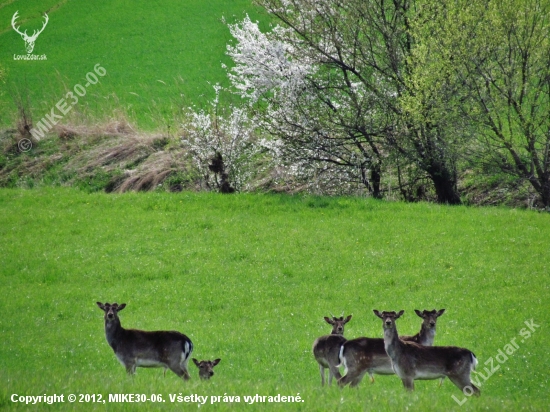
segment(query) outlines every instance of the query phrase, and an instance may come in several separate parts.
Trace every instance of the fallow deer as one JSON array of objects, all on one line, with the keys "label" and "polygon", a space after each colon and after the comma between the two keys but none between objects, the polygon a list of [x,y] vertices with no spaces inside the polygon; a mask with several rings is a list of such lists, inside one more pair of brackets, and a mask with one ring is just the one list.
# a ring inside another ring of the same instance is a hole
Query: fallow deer
[{"label": "fallow deer", "polygon": [[338,369],[339,361],[339,353],[341,345],[347,340],[343,337],[344,327],[351,319],[353,315],[350,315],[345,318],[342,316],[339,318],[333,316],[332,319],[328,317],[324,317],[324,320],[333,327],[330,335],[321,336],[315,340],[312,350],[315,358],[319,365],[322,385],[324,386],[325,382],[325,369],[329,369],[328,376],[329,385],[331,385],[334,376],[338,381],[341,377]]},{"label": "fallow deer", "polygon": [[204,360],[200,361],[194,358],[192,360],[199,370],[199,377],[203,380],[207,380],[211,378],[214,374],[213,368],[222,360],[218,358],[213,361]]},{"label": "fallow deer", "polygon": [[126,304],[113,304],[97,302],[98,307],[104,311],[105,331],[107,341],[112,348],[117,358],[126,369],[128,374],[134,374],[137,367],[162,367],[170,369],[178,376],[186,380],[190,378],[187,368],[189,358],[193,349],[193,344],[187,336],[177,331],[145,331],[133,329],[124,329],[121,324],[117,313],[125,308]]},{"label": "fallow deer", "polygon": [[394,371],[401,379],[405,388],[410,391],[414,390],[414,380],[422,380],[439,379],[448,377],[463,393],[467,387],[474,395],[479,396],[480,390],[470,381],[470,373],[476,368],[477,360],[473,352],[467,349],[451,346],[423,346],[413,342],[409,342],[399,339],[395,321],[404,313],[403,309],[399,313],[374,310],[375,315],[383,320],[384,340],[385,349],[392,362]]},{"label": "fallow deer", "polygon": [[[395,373],[393,369],[391,360],[384,347],[384,339],[380,338],[361,337],[346,341],[341,347],[339,357],[341,365],[345,367],[345,376],[339,380],[339,385],[344,386],[348,384],[353,387],[357,386],[367,372],[374,383],[374,374],[385,375],[391,375]],[[426,310],[421,311],[415,310],[416,314],[423,319],[420,331],[415,336],[401,336],[400,339],[417,343],[421,345],[429,346],[433,345],[436,329],[437,319],[445,312],[445,308],[438,311],[434,310],[430,311]]]}]

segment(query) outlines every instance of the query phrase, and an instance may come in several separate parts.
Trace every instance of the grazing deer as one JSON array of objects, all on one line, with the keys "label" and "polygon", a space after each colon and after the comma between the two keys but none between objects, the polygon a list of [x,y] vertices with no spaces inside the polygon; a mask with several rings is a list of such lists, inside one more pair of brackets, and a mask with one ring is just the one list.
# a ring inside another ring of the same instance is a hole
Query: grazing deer
[{"label": "grazing deer", "polygon": [[35,45],[36,40],[40,34],[45,28],[49,20],[48,14],[45,14],[45,20],[41,29],[37,31],[38,30],[33,30],[33,35],[29,36],[27,35],[27,31],[21,32],[17,26],[16,28],[16,21],[18,17],[18,11],[16,11],[12,18],[12,21],[11,21],[13,29],[22,37],[25,43],[25,47],[28,54],[32,53]]},{"label": "grazing deer", "polygon": [[126,304],[113,304],[97,302],[98,307],[104,311],[106,340],[114,351],[116,356],[129,374],[134,374],[137,367],[162,367],[170,369],[177,375],[185,380],[190,378],[187,368],[188,361],[194,346],[189,338],[177,331],[146,331],[131,329],[124,329],[121,324],[117,313],[125,308]]},{"label": "grazing deer", "polygon": [[340,318],[332,317],[332,319],[328,317],[324,317],[324,320],[333,327],[330,335],[323,336],[316,339],[313,345],[313,353],[319,365],[322,385],[324,386],[325,382],[325,369],[329,369],[329,385],[331,385],[334,376],[338,381],[341,377],[338,369],[339,361],[339,352],[342,345],[346,340],[343,336],[345,324],[351,320],[352,315],[345,318],[342,315]]},{"label": "grazing deer", "polygon": [[470,373],[476,368],[477,360],[473,352],[467,349],[451,346],[423,346],[413,342],[407,342],[399,339],[395,321],[404,313],[403,309],[399,313],[374,310],[375,315],[382,319],[383,323],[385,349],[392,362],[394,371],[401,379],[405,388],[410,391],[414,390],[414,380],[422,380],[439,379],[447,377],[462,391],[469,387],[472,394],[479,396],[480,390],[470,382]]},{"label": "grazing deer", "polygon": [[209,361],[205,360],[199,361],[197,359],[193,358],[192,360],[199,370],[199,377],[203,380],[207,380],[211,378],[214,374],[213,369],[221,360],[220,358],[216,359],[213,361]]},{"label": "grazing deer", "polygon": [[[374,383],[374,374],[385,375],[390,375],[395,373],[393,369],[391,360],[384,347],[384,339],[380,338],[373,338],[361,337],[355,339],[346,341],[341,347],[339,356],[340,364],[345,367],[345,376],[339,380],[339,385],[344,386],[348,384],[353,387],[358,385],[367,372]],[[438,311],[434,310],[430,311],[426,310],[423,311],[415,310],[416,314],[423,319],[420,332],[413,336],[401,336],[400,339],[417,343],[421,345],[432,346],[435,336],[437,319],[445,312],[445,308]]]}]

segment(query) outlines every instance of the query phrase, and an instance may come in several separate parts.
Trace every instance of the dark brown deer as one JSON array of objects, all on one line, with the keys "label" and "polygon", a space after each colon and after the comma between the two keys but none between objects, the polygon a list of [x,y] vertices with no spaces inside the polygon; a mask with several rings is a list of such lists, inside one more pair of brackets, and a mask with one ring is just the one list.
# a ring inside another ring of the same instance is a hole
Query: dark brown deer
[{"label": "dark brown deer", "polygon": [[353,315],[349,315],[345,319],[342,315],[340,318],[332,317],[332,319],[328,317],[324,317],[324,320],[333,327],[330,335],[321,336],[315,340],[312,348],[314,356],[318,363],[321,376],[322,385],[324,386],[325,382],[325,369],[329,369],[328,376],[329,385],[331,385],[334,376],[338,381],[341,377],[338,368],[339,362],[339,353],[341,345],[347,340],[343,337],[344,327],[351,319]]},{"label": "dark brown deer", "polygon": [[[339,356],[340,364],[344,366],[345,370],[345,376],[339,380],[339,385],[344,386],[348,384],[353,387],[357,386],[367,372],[374,383],[374,374],[385,375],[391,375],[395,373],[393,369],[391,359],[387,354],[384,345],[384,339],[380,338],[376,338],[360,337],[355,339],[346,341],[341,347]],[[416,314],[423,319],[420,332],[413,336],[401,336],[400,339],[417,343],[421,345],[432,346],[434,340],[436,329],[437,319],[445,312],[445,308],[438,311],[434,310],[430,311],[426,310],[423,311],[415,310]]]},{"label": "dark brown deer", "polygon": [[213,368],[222,360],[218,358],[213,361],[204,360],[200,361],[194,358],[192,360],[199,370],[199,377],[203,380],[209,380],[214,374]]},{"label": "dark brown deer", "polygon": [[451,346],[423,346],[413,342],[409,342],[399,339],[395,321],[404,313],[403,309],[399,313],[393,312],[381,312],[374,310],[375,315],[382,319],[383,323],[385,349],[392,362],[394,371],[401,379],[405,388],[410,391],[414,390],[414,380],[424,380],[439,379],[447,377],[463,392],[467,387],[474,395],[479,396],[480,390],[470,381],[470,373],[476,368],[477,360],[473,352],[467,349]]},{"label": "dark brown deer", "polygon": [[187,368],[189,358],[193,349],[193,344],[187,336],[177,331],[145,331],[133,329],[124,329],[121,324],[117,313],[127,307],[124,303],[120,305],[116,303],[110,304],[97,302],[98,307],[104,311],[105,331],[107,341],[114,351],[115,355],[125,368],[128,374],[134,374],[137,367],[162,367],[170,369],[177,375],[185,380],[190,378]]}]

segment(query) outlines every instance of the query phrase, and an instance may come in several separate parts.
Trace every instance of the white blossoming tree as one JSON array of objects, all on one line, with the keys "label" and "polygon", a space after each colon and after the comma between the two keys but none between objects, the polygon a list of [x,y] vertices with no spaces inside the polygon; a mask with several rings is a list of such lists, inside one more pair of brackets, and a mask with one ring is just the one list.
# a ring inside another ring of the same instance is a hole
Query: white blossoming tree
[{"label": "white blossoming tree", "polygon": [[383,132],[373,123],[377,116],[376,98],[359,79],[346,79],[347,73],[336,68],[331,69],[318,64],[319,54],[307,44],[301,41],[293,30],[277,26],[268,33],[261,33],[257,23],[247,18],[240,23],[228,26],[237,43],[228,47],[228,53],[237,64],[229,72],[230,79],[236,91],[251,105],[254,123],[278,141],[276,145],[279,161],[294,178],[309,183],[310,190],[321,184],[326,192],[344,192],[361,182],[376,198],[381,195],[380,185],[381,165],[384,157],[377,135]]},{"label": "white blossoming tree", "polygon": [[235,107],[228,107],[226,116],[220,113],[219,94],[222,87],[215,85],[216,97],[211,104],[212,110],[209,114],[203,110],[197,111],[191,108],[186,109],[187,120],[183,127],[185,131],[181,141],[186,146],[205,187],[210,190],[218,190],[224,193],[229,193],[248,189],[251,182],[258,170],[254,163],[260,153],[264,150],[255,135],[254,130],[244,109]]},{"label": "white blossoming tree", "polygon": [[[232,84],[241,96],[247,99],[254,111],[254,119],[262,128],[283,141],[287,159],[295,159],[315,164],[324,164],[336,174],[345,169],[346,175],[361,182],[376,197],[382,196],[381,179],[391,155],[399,160],[404,169],[415,167],[431,180],[439,203],[460,203],[457,187],[456,163],[447,123],[433,123],[442,119],[434,117],[432,103],[417,93],[413,53],[419,41],[410,32],[411,22],[424,18],[412,0],[348,0],[344,2],[335,0],[257,0],[280,24],[265,34],[248,18],[238,24],[228,25],[236,42],[227,48],[236,65],[229,71]],[[410,107],[417,111],[411,114]]]}]

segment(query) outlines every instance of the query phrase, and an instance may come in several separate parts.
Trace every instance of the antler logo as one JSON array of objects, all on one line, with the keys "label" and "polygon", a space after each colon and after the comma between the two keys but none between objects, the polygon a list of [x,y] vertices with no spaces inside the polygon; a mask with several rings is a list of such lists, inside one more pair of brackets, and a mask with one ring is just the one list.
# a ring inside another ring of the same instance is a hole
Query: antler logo
[{"label": "antler logo", "polygon": [[16,28],[16,20],[18,17],[18,11],[16,11],[12,18],[12,26],[15,31],[20,34],[25,42],[25,47],[28,54],[31,54],[34,48],[36,39],[45,28],[49,20],[48,15],[44,13],[45,20],[41,29],[39,30],[34,30],[31,36],[27,35],[27,31],[21,32],[17,26]]}]

